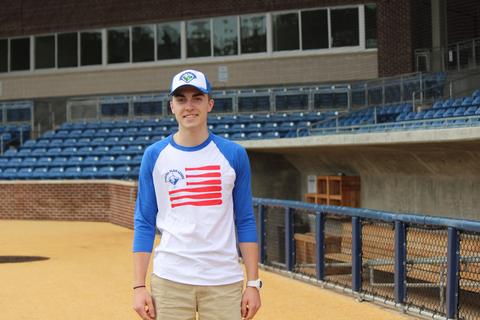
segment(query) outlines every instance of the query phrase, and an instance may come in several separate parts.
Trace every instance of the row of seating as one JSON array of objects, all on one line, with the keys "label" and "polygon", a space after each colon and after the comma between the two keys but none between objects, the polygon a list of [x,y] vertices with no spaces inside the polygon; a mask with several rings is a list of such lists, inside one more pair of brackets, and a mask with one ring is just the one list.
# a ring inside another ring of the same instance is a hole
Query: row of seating
[{"label": "row of seating", "polygon": [[10,179],[14,180],[19,179],[24,179],[28,180],[35,179],[129,179],[133,180],[138,178],[139,166],[120,165],[122,166],[99,166],[79,167],[75,166],[63,167],[39,167],[35,168],[31,167],[27,167],[17,168],[13,167],[4,169],[0,167],[0,179]]},{"label": "row of seating", "polygon": [[98,155],[121,154],[135,155],[143,152],[145,145],[132,145],[128,146],[122,145],[118,145],[110,147],[104,145],[95,147],[91,146],[75,147],[67,147],[39,148],[20,148],[18,151],[13,149],[7,150],[3,156],[5,158],[21,156],[22,158],[30,155],[35,156],[56,156],[58,155],[69,156],[80,155],[78,156],[91,155]]},{"label": "row of seating", "polygon": [[128,165],[140,165],[142,158],[142,154],[132,155],[112,155],[111,154],[102,156],[94,155],[86,155],[82,156],[78,155],[64,156],[59,155],[53,156],[40,156],[36,157],[32,156],[28,157],[11,157],[13,158],[0,157],[0,168],[40,167],[55,167],[60,166],[64,167],[69,165],[82,167],[87,166],[102,166],[111,165],[115,166]]}]

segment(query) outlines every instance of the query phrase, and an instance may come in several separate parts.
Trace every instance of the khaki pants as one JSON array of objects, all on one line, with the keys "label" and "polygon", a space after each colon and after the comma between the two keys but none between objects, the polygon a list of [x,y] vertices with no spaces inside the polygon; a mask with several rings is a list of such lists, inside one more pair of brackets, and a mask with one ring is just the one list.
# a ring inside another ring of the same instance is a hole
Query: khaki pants
[{"label": "khaki pants", "polygon": [[151,290],[155,306],[157,320],[195,320],[198,312],[198,320],[241,320],[241,301],[242,297],[243,281],[227,285],[211,286],[200,286],[183,284],[160,278],[152,273],[151,282]]}]

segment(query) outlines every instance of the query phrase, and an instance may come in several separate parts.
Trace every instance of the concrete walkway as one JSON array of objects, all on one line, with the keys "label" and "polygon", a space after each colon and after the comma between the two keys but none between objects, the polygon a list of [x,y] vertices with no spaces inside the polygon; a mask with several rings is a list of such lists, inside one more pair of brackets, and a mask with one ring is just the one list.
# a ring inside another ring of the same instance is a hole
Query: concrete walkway
[{"label": "concrete walkway", "polygon": [[[132,280],[131,242],[133,231],[106,223],[38,221],[22,221],[0,220],[0,262],[4,256],[42,256],[50,258],[42,261],[15,263],[0,263],[0,319],[45,319],[94,320],[99,319],[132,320],[139,319],[131,308],[132,292],[131,288]],[[339,319],[409,319],[396,311],[387,310],[368,302],[360,303],[351,297],[310,285],[269,272],[260,272],[266,286],[262,291],[262,307],[255,320],[280,320],[300,319],[304,320]]]}]

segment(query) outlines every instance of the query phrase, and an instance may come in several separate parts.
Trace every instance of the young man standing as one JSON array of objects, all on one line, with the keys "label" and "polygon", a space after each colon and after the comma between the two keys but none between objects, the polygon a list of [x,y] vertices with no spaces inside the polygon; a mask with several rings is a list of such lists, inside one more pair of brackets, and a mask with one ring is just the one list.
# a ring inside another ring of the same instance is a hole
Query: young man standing
[{"label": "young man standing", "polygon": [[[170,94],[172,98],[170,106],[179,126],[178,132],[148,147],[144,154],[140,170],[134,221],[134,309],[144,319],[173,320],[195,320],[197,311],[200,320],[227,320],[252,319],[260,306],[260,290],[261,282],[258,278],[258,251],[256,229],[252,203],[249,161],[245,150],[239,145],[210,133],[207,127],[207,117],[214,105],[208,80],[203,73],[193,70],[184,70],[173,77]],[[160,244],[155,249],[150,295],[145,286],[146,275],[154,240],[156,227],[162,233]],[[246,270],[247,286],[243,291],[243,271],[238,261],[237,240],[241,251]]]}]

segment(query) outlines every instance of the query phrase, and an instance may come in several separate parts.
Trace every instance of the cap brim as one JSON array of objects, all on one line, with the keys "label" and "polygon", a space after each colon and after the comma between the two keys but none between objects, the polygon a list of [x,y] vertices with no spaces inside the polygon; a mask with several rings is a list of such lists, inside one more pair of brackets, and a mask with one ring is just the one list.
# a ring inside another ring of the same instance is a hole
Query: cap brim
[{"label": "cap brim", "polygon": [[170,92],[169,96],[173,96],[179,89],[187,87],[192,87],[205,94],[209,94],[209,92],[203,88],[195,86],[196,85],[188,84],[184,84],[186,85],[182,85],[176,88]]}]

